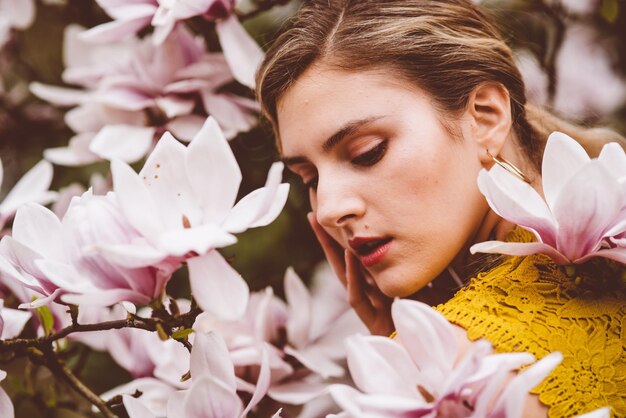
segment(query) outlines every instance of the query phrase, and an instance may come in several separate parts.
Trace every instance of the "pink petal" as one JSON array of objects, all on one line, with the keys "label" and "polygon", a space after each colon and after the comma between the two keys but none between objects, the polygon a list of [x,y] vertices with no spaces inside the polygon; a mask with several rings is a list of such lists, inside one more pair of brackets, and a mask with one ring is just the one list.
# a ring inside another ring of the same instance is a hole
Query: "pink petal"
[{"label": "pink petal", "polygon": [[580,415],[576,418],[610,418],[611,416],[611,408],[609,407],[604,407],[582,415]]},{"label": "pink petal", "polygon": [[155,416],[143,405],[141,401],[129,395],[123,395],[123,403],[126,410],[130,418],[155,418]]},{"label": "pink petal", "polygon": [[279,402],[294,405],[303,405],[324,394],[328,388],[328,383],[322,382],[318,375],[311,375],[317,378],[317,381],[310,378],[304,378],[297,380],[272,385],[268,392],[269,397]]},{"label": "pink petal", "polygon": [[159,251],[146,243],[134,243],[132,244],[121,244],[115,245],[97,244],[90,248],[85,249],[85,255],[91,255],[96,254],[100,255],[110,262],[119,266],[129,268],[137,268],[156,265],[167,257],[167,254]]},{"label": "pink petal", "polygon": [[205,224],[197,227],[175,229],[167,231],[161,234],[156,242],[159,250],[171,255],[181,257],[192,251],[200,255],[202,255],[215,248],[220,248],[234,244],[238,239],[214,224]]},{"label": "pink petal", "polygon": [[2,308],[1,315],[4,325],[0,331],[0,339],[4,340],[16,337],[20,335],[25,325],[32,317],[32,313],[19,310],[7,308]]},{"label": "pink petal", "polygon": [[393,395],[421,399],[416,385],[419,381],[419,373],[409,355],[401,346],[387,337],[355,335],[346,339],[347,358],[351,376],[358,388],[367,394],[378,394]]},{"label": "pink petal", "polygon": [[160,97],[155,100],[157,105],[165,114],[169,118],[191,114],[195,105],[194,100],[186,100],[174,97],[168,96]]},{"label": "pink petal", "polygon": [[149,378],[141,378],[133,380],[130,382],[112,389],[100,395],[102,399],[106,401],[118,395],[132,394],[139,390],[143,395],[138,399],[153,415],[160,417],[166,416],[166,406],[168,399],[175,394],[175,389],[161,381],[151,377]]},{"label": "pink petal", "polygon": [[202,128],[190,143],[185,156],[185,169],[192,188],[197,199],[197,204],[204,208],[203,223],[210,220],[220,223],[231,209],[236,199],[242,175],[234,155],[215,120],[209,116]]},{"label": "pink petal", "polygon": [[188,142],[192,140],[192,138],[196,136],[202,127],[206,118],[198,115],[187,115],[174,118],[167,124],[166,129],[172,132],[173,135],[180,140]]},{"label": "pink petal", "polygon": [[10,21],[12,26],[22,30],[28,28],[33,23],[35,16],[35,5],[34,0],[5,0],[2,4],[2,12],[7,16]]},{"label": "pink petal", "polygon": [[66,258],[64,239],[64,234],[61,222],[53,212],[38,204],[30,203],[21,207],[16,214],[13,226],[13,239],[26,246],[31,250],[39,254],[44,258],[48,258],[56,260],[65,260]]},{"label": "pink petal", "polygon": [[598,160],[603,163],[608,170],[618,179],[626,177],[626,153],[622,147],[617,143],[609,143],[604,145],[598,157]]},{"label": "pink petal", "polygon": [[221,336],[213,331],[207,334],[201,333],[195,333],[194,344],[191,352],[190,365],[190,370],[194,379],[205,375],[209,375],[220,381],[233,392],[236,392],[235,370],[226,344]]},{"label": "pink petal", "polygon": [[66,88],[47,85],[36,82],[30,83],[30,91],[39,98],[59,106],[74,106],[84,102],[88,99],[91,94],[82,90]]},{"label": "pink petal", "polygon": [[61,300],[67,303],[78,305],[105,306],[110,306],[123,301],[128,301],[142,305],[146,305],[151,302],[151,298],[147,296],[130,289],[116,289],[106,290],[92,289],[94,290],[83,293],[77,294],[68,293],[61,296]]},{"label": "pink petal", "polygon": [[[0,416],[8,418],[14,418],[14,408],[12,404],[11,400],[4,390],[0,387]],[[4,380],[7,375],[5,371],[0,370],[0,381]]]},{"label": "pink petal", "polygon": [[265,226],[273,221],[280,213],[286,202],[289,190],[289,185],[285,183],[280,184],[283,167],[282,163],[278,162],[273,164],[270,169],[265,187],[253,191],[240,200],[232,209],[224,221],[223,226],[225,229],[233,233],[243,232],[248,228]]},{"label": "pink petal", "polygon": [[490,207],[500,216],[516,224],[531,230],[544,242],[556,245],[556,228],[550,210],[539,194],[529,185],[497,165],[493,165],[489,172],[481,170],[478,177],[478,185],[481,192],[486,197]]},{"label": "pink petal", "polygon": [[244,410],[240,415],[239,418],[246,418],[248,412],[262,400],[267,393],[270,386],[270,377],[271,379],[270,371],[269,358],[267,344],[261,348],[261,362],[259,374],[257,381],[255,390],[248,404]]},{"label": "pink petal", "polygon": [[90,145],[95,133],[81,133],[71,138],[67,147],[61,147],[51,148],[44,150],[44,155],[45,159],[55,164],[63,166],[80,166],[89,164],[102,160],[98,155],[89,150]]},{"label": "pink petal", "polygon": [[590,162],[575,175],[565,184],[553,206],[553,214],[559,226],[557,249],[569,259],[574,260],[592,251],[596,250],[605,233],[610,227],[625,204],[626,197],[621,191],[621,185],[614,179],[601,162],[595,160]]},{"label": "pink petal", "polygon": [[435,383],[444,381],[446,376],[451,373],[457,354],[457,336],[451,324],[440,314],[428,305],[415,301],[396,299],[392,305],[392,315],[395,327],[398,333],[397,338],[409,353],[426,381]]},{"label": "pink petal", "polygon": [[129,163],[135,162],[146,156],[152,145],[156,128],[150,127],[144,127],[125,125],[108,125],[99,131],[90,143],[89,150],[100,157],[109,160],[117,159]]},{"label": "pink petal", "polygon": [[313,313],[311,310],[311,302],[308,290],[300,278],[290,266],[285,273],[284,283],[285,295],[288,305],[287,337],[290,343],[297,347],[305,347],[309,341],[310,321]]},{"label": "pink petal", "polygon": [[205,255],[188,259],[189,276],[192,293],[201,308],[219,318],[226,320],[235,320],[244,315],[249,296],[249,289],[247,284],[243,279],[226,261],[217,251],[213,250]]},{"label": "pink petal", "polygon": [[161,221],[158,217],[157,207],[147,188],[134,171],[125,163],[115,159],[111,164],[111,170],[114,186],[116,196],[123,213],[132,225],[145,236],[149,238],[158,235],[162,229]]},{"label": "pink petal", "polygon": [[329,358],[326,354],[317,349],[318,348],[314,345],[309,348],[305,348],[296,350],[288,346],[284,348],[285,353],[295,358],[307,368],[313,372],[318,374],[324,378],[335,377],[342,377],[345,373],[344,368],[340,366]]},{"label": "pink petal", "polygon": [[240,132],[247,132],[258,123],[258,117],[257,112],[241,106],[234,100],[235,96],[228,94],[217,94],[204,90],[202,94],[202,100],[207,113],[214,117],[218,121],[224,132],[224,134],[228,139],[232,139]]},{"label": "pink petal", "polygon": [[151,17],[140,18],[127,20],[117,20],[105,23],[94,27],[84,32],[80,36],[80,38],[88,42],[109,43],[126,39],[131,37],[144,27],[149,24]]},{"label": "pink petal", "polygon": [[53,171],[52,165],[48,161],[42,160],[22,176],[0,204],[0,212],[4,215],[12,214],[22,205],[29,202],[34,202],[45,205],[56,199],[56,192],[49,192],[48,189],[52,181]]},{"label": "pink petal", "polygon": [[560,132],[553,132],[548,138],[545,149],[542,164],[542,182],[544,194],[547,202],[549,206],[553,211],[558,197],[566,183],[588,163],[590,159],[583,147],[578,142],[567,135]]},{"label": "pink petal", "polygon": [[623,264],[626,264],[626,248],[622,247],[607,249],[602,249],[596,252],[575,261],[575,263],[582,263],[595,256],[603,257],[617,261]]},{"label": "pink petal", "polygon": [[470,249],[471,254],[480,253],[487,253],[504,254],[516,256],[523,256],[540,253],[545,254],[552,258],[556,263],[562,265],[569,264],[573,261],[570,260],[551,246],[543,243],[519,243],[495,241],[488,241],[472,245]]},{"label": "pink petal", "polygon": [[521,418],[527,396],[530,390],[542,382],[563,359],[563,356],[557,351],[547,355],[533,365],[521,372],[509,382],[494,406],[491,414],[495,417],[500,416],[510,418]]},{"label": "pink petal", "polygon": [[216,23],[216,30],[222,50],[227,61],[236,80],[244,85],[254,89],[255,83],[255,73],[264,57],[264,53],[255,41],[245,30],[235,15],[230,15],[229,17]]},{"label": "pink petal", "polygon": [[[186,395],[184,406],[185,418],[225,417],[239,417],[242,409],[242,401],[237,394],[224,385],[224,383],[209,376],[204,375],[199,378],[194,380],[191,388]],[[170,415],[170,409],[168,404],[168,418]]]}]

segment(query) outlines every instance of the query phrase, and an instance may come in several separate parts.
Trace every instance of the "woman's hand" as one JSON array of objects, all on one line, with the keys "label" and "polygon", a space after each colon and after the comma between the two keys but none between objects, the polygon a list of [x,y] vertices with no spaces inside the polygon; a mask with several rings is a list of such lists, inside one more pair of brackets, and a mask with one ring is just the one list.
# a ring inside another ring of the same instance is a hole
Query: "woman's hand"
[{"label": "woman's hand", "polygon": [[394,330],[391,314],[391,304],[393,300],[382,293],[373,280],[369,284],[366,278],[366,273],[355,256],[347,250],[342,248],[323,228],[317,221],[315,216],[311,211],[307,217],[328,261],[335,273],[347,290],[348,294],[348,301],[357,314],[373,335],[390,335]]}]

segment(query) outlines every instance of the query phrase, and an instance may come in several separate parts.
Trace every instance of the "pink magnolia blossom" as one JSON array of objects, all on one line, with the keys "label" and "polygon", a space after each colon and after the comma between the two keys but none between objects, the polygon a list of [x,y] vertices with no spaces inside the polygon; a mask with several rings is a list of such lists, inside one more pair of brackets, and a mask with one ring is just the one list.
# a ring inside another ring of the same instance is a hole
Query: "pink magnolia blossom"
[{"label": "pink magnolia blossom", "polygon": [[398,333],[394,340],[378,336],[353,336],[347,340],[348,362],[350,372],[358,390],[346,385],[332,385],[329,392],[345,412],[338,416],[367,417],[431,417],[444,416],[467,417],[498,417],[521,418],[524,397],[561,361],[562,356],[558,353],[551,354],[517,375],[507,385],[506,380],[510,373],[534,360],[532,355],[525,353],[492,354],[491,345],[485,341],[477,341],[460,359],[457,337],[452,325],[441,315],[429,306],[419,302],[407,300],[395,300],[392,306],[392,316]]},{"label": "pink magnolia blossom", "polygon": [[[548,79],[536,58],[526,51],[519,52],[517,60],[526,85],[529,98],[535,103],[541,105],[549,104],[560,113],[572,118],[594,118],[610,114],[623,105],[626,100],[626,81],[613,70],[610,46],[601,42],[598,35],[584,25],[577,24],[568,26],[563,43],[558,52],[556,63],[556,92],[552,103],[548,103]],[[572,0],[565,3],[576,13],[586,13],[593,8],[592,1]],[[575,11],[574,4],[578,6]]]},{"label": "pink magnolia blossom", "polygon": [[352,334],[366,332],[366,329],[348,305],[345,291],[326,263],[314,275],[310,292],[291,268],[285,273],[286,304],[275,296],[271,288],[252,294],[245,315],[237,321],[222,321],[207,313],[200,314],[193,328],[200,332],[215,331],[224,337],[236,368],[237,376],[247,380],[254,379],[255,375],[250,373],[251,367],[257,370],[261,360],[258,343],[269,343],[271,382],[268,395],[279,402],[298,405],[307,404],[325,393],[331,377],[335,382],[345,374],[343,363],[346,355],[344,345],[345,338]]},{"label": "pink magnolia blossom", "polygon": [[167,417],[172,418],[220,418],[225,417],[240,418],[245,416],[265,395],[270,384],[269,361],[266,351],[262,348],[263,356],[260,368],[259,376],[250,400],[245,408],[237,393],[237,384],[234,367],[225,343],[221,337],[215,333],[204,334],[198,333],[195,338],[190,361],[190,371],[192,378],[192,383],[189,389],[175,393],[170,397],[167,407]]},{"label": "pink magnolia blossom", "polygon": [[[2,229],[6,222],[14,216],[17,209],[22,205],[28,202],[34,202],[46,205],[57,198],[57,193],[49,190],[50,185],[52,180],[53,170],[52,166],[49,162],[42,160],[27,172],[14,186],[0,203],[0,229]],[[3,176],[3,166],[0,159],[0,185],[2,184]]]},{"label": "pink magnolia blossom", "polygon": [[[233,244],[237,239],[232,234],[242,232],[249,228],[265,226],[277,217],[285,203],[289,188],[287,183],[281,184],[282,163],[275,163],[270,169],[266,185],[250,193],[234,205],[241,180],[241,173],[230,147],[213,118],[209,118],[187,148],[168,133],[164,134],[138,175],[122,161],[112,161],[112,171],[115,189],[122,210],[131,224],[159,251],[187,259],[192,292],[201,308],[225,319],[234,319],[243,315],[249,294],[248,285],[215,249]],[[119,262],[132,266],[134,256],[126,251],[113,250]]]},{"label": "pink magnolia blossom", "polygon": [[19,310],[7,308],[4,307],[4,300],[0,299],[0,339],[10,339],[19,336],[27,322],[32,318],[31,313]]},{"label": "pink magnolia blossom", "polygon": [[[34,307],[42,305],[64,293],[64,302],[80,304],[86,303],[107,306],[124,300],[145,304],[160,296],[172,272],[178,268],[180,262],[150,247],[136,230],[123,217],[114,194],[110,193],[106,196],[95,196],[87,191],[83,196],[74,199],[61,222],[51,211],[39,205],[28,204],[19,208],[14,224],[12,237],[4,237],[0,243],[0,271],[23,283],[27,287],[45,296],[28,305]],[[95,252],[95,248],[102,245],[117,245],[133,252],[136,262],[133,267],[124,267]]]},{"label": "pink magnolia blossom", "polygon": [[542,182],[545,199],[529,185],[507,171],[496,165],[490,171],[482,170],[478,178],[479,187],[494,211],[504,218],[533,232],[539,242],[527,243],[509,243],[492,241],[476,244],[470,249],[474,252],[500,253],[514,255],[526,255],[536,253],[548,254],[557,264],[583,263],[593,257],[604,257],[626,263],[626,247],[620,238],[626,230],[626,153],[617,143],[606,144],[597,159],[590,159],[580,144],[565,134],[554,132],[548,139],[542,165]]},{"label": "pink magnolia blossom", "polygon": [[65,43],[66,69],[63,76],[65,82],[82,86],[85,90],[80,90],[33,83],[30,88],[35,95],[60,106],[76,106],[65,115],[66,123],[77,133],[68,146],[46,150],[46,158],[56,163],[66,165],[81,165],[102,159],[120,159],[127,162],[137,161],[152,150],[155,136],[169,129],[183,140],[189,140],[201,129],[205,116],[192,113],[198,102],[202,103],[206,112],[214,115],[223,128],[228,138],[234,137],[237,133],[248,130],[257,123],[258,105],[252,100],[230,94],[219,94],[214,91],[232,80],[233,76],[222,54],[207,52],[203,40],[195,37],[184,27],[178,27],[162,45],[155,46],[149,39],[130,41],[113,47],[108,45],[90,45],[80,40],[81,28],[70,27],[66,30]]},{"label": "pink magnolia blossom", "polygon": [[115,21],[94,27],[83,35],[85,39],[97,42],[108,42],[127,38],[138,31],[150,22],[155,28],[153,40],[158,46],[167,40],[179,21],[198,16],[202,16],[216,22],[216,29],[221,47],[227,62],[236,80],[253,89],[255,72],[263,58],[264,53],[252,37],[248,34],[234,14],[234,0],[136,0],[129,4],[115,0],[96,0]]},{"label": "pink magnolia blossom", "polygon": [[0,49],[8,41],[11,29],[18,29],[22,30],[28,28],[34,20],[35,14],[35,5],[34,0],[0,0]]},{"label": "pink magnolia blossom", "polygon": [[[14,408],[11,400],[4,390],[0,386],[0,416],[8,418],[14,418]],[[6,378],[7,374],[4,370],[0,370],[0,382]]]}]

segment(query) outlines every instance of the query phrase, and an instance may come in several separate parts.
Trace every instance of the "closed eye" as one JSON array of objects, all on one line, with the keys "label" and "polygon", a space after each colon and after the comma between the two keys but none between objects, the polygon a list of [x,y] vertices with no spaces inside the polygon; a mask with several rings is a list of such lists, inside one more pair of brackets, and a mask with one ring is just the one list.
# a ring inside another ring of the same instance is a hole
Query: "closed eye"
[{"label": "closed eye", "polygon": [[384,140],[375,146],[371,149],[352,159],[351,162],[353,164],[366,167],[371,166],[379,162],[382,158],[387,150],[388,146],[388,140]]}]

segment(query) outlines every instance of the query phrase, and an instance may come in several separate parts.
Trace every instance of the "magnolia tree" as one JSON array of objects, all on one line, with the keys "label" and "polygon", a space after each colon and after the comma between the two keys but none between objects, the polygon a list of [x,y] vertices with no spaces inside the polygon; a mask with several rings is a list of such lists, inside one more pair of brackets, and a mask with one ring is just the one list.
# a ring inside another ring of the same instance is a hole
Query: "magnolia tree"
[{"label": "magnolia tree", "polygon": [[[253,100],[254,74],[264,51],[241,23],[280,6],[285,0],[259,0],[237,5],[234,0],[0,0],[0,185],[6,168],[14,164],[10,129],[56,127],[61,116],[69,132],[56,143],[43,143],[43,159],[14,182],[15,173],[6,169],[5,193],[0,203],[0,417],[31,414],[27,406],[57,416],[189,417],[196,418],[257,416],[421,417],[521,417],[523,399],[562,359],[558,352],[537,361],[528,353],[494,354],[489,342],[479,341],[467,353],[459,348],[453,327],[431,308],[418,302],[395,300],[391,310],[398,337],[371,336],[347,303],[346,293],[328,265],[317,266],[308,287],[292,267],[285,270],[282,283],[251,290],[227,253],[246,230],[269,226],[286,207],[298,207],[298,188],[288,202],[289,183],[284,181],[282,163],[273,163],[263,174],[266,184],[252,187],[235,152],[239,135],[256,129],[259,105]],[[583,118],[611,114],[626,96],[625,82],[613,70],[608,49],[590,48],[596,44],[593,28],[584,24],[600,16],[615,21],[621,14],[605,7],[611,2],[530,2],[560,21],[549,55],[542,58],[519,49],[519,62],[532,94],[539,101]],[[559,212],[554,210],[549,184],[558,184],[547,176],[547,205],[525,188],[528,222],[517,222],[535,231],[543,247],[533,249],[553,255],[559,264],[583,263],[590,256],[622,260],[626,227],[619,221],[602,230],[588,246],[604,243],[601,251],[579,253],[559,243]],[[21,43],[51,16],[74,15],[62,31],[63,83],[39,75],[20,54]],[[580,157],[580,167],[608,179],[606,185],[623,191],[625,155],[608,147],[598,162]],[[499,172],[482,173],[479,185],[496,211],[506,216],[516,198],[507,196],[501,185],[515,182]],[[99,372],[98,381],[117,373],[115,384],[97,385],[83,376],[89,356],[103,351],[118,367]],[[486,252],[528,253],[529,249],[486,242],[473,250]],[[546,153],[554,161],[559,150],[576,154],[581,152],[558,137]],[[585,47],[594,58],[582,61],[594,69],[569,64]],[[622,219],[625,199],[613,202],[614,219]],[[588,416],[608,417],[609,410],[597,410]],[[82,15],[85,9],[97,10],[94,19]],[[44,378],[53,383],[44,389],[36,381]],[[282,252],[268,246],[266,254]]]}]

